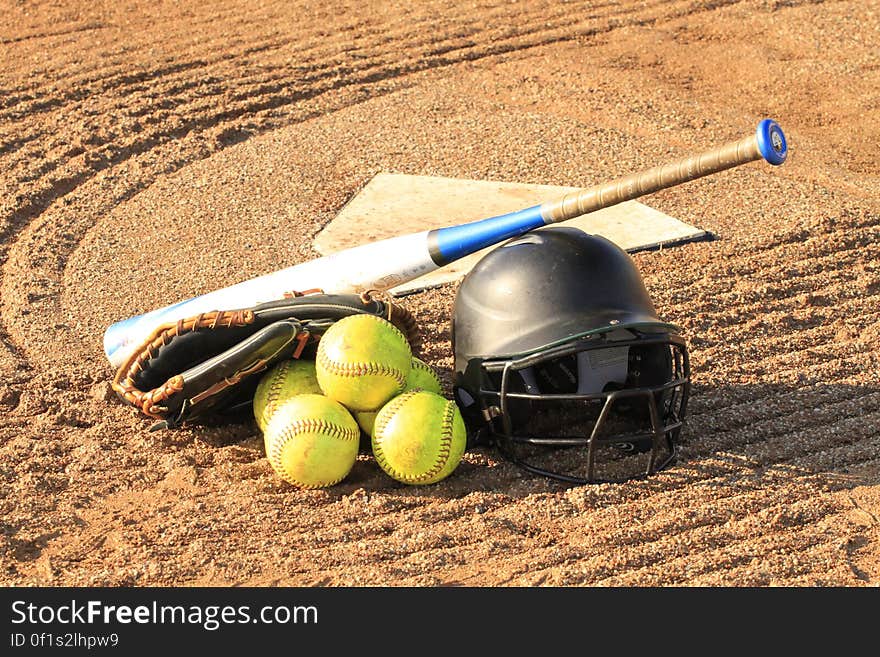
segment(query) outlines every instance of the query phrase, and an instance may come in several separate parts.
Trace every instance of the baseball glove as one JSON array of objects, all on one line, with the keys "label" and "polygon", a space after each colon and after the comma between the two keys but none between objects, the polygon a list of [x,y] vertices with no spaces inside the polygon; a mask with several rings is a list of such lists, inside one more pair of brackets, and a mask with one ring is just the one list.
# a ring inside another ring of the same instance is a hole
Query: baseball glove
[{"label": "baseball glove", "polygon": [[124,400],[148,416],[160,420],[152,429],[176,427],[192,418],[216,415],[231,419],[237,413],[250,409],[260,373],[284,359],[314,356],[314,348],[323,333],[337,320],[356,314],[371,314],[388,319],[404,333],[416,354],[419,344],[418,330],[414,319],[408,311],[390,302],[354,294],[332,295],[317,293],[290,297],[244,309],[209,312],[158,327],[118,370],[112,384],[114,391]]}]

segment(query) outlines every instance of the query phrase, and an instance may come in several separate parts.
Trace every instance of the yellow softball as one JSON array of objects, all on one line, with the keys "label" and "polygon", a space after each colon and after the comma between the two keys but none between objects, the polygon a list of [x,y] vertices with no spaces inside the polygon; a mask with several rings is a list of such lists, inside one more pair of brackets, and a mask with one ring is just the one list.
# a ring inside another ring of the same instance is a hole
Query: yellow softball
[{"label": "yellow softball", "polygon": [[316,359],[316,372],[318,384],[325,395],[337,401],[353,411],[375,411],[404,389],[411,366],[411,349],[403,333],[387,320],[373,315],[352,315],[335,322],[320,339]]},{"label": "yellow softball", "polygon": [[[411,368],[403,392],[418,389],[426,390],[438,394],[442,394],[442,385],[436,373],[432,367],[416,357],[412,357]],[[363,431],[368,435],[372,435],[373,427],[378,411],[356,411],[353,415]]]},{"label": "yellow softball", "polygon": [[409,484],[430,484],[442,480],[454,471],[460,461],[466,446],[466,429],[460,413],[455,403],[435,393],[421,390],[412,390],[394,398],[380,410],[377,416],[371,441],[373,454],[380,467],[395,480]]},{"label": "yellow softball", "polygon": [[360,433],[357,424],[351,414],[340,404],[320,394],[301,394],[290,398],[279,405],[268,420],[264,432],[264,444],[267,457],[272,468],[277,475],[287,482],[303,488],[318,488],[333,485],[346,477],[355,463],[358,451]]},{"label": "yellow softball", "polygon": [[260,429],[264,430],[268,419],[279,405],[291,397],[300,394],[320,394],[321,390],[317,381],[314,361],[290,359],[280,362],[268,371],[261,379],[256,389],[253,401],[253,409],[255,418]]}]

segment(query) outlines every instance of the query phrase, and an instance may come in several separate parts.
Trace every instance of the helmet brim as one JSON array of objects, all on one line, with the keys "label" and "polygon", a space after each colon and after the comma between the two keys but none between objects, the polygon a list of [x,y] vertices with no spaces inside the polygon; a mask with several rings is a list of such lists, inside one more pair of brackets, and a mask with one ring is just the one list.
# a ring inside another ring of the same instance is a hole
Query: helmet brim
[{"label": "helmet brim", "polygon": [[581,328],[582,324],[569,327],[557,327],[554,333],[562,336],[556,339],[535,347],[534,340],[535,332],[530,331],[529,335],[524,338],[514,336],[505,344],[499,344],[493,354],[486,354],[477,356],[483,360],[515,359],[524,357],[576,341],[613,332],[613,331],[630,329],[645,333],[655,334],[660,333],[680,335],[682,330],[677,325],[659,321],[655,318],[634,318],[630,317],[628,321],[611,320],[605,325],[585,330]]}]

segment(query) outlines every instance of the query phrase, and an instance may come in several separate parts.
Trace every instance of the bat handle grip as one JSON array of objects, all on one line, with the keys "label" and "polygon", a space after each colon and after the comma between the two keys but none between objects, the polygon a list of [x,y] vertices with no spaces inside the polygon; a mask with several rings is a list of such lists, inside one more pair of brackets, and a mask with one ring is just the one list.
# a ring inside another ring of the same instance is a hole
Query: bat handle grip
[{"label": "bat handle grip", "polygon": [[779,125],[771,119],[763,119],[754,134],[699,154],[667,164],[629,175],[614,181],[570,193],[560,199],[541,205],[540,212],[546,224],[563,221],[651,193],[762,158],[774,165],[781,165],[787,157],[787,142]]}]

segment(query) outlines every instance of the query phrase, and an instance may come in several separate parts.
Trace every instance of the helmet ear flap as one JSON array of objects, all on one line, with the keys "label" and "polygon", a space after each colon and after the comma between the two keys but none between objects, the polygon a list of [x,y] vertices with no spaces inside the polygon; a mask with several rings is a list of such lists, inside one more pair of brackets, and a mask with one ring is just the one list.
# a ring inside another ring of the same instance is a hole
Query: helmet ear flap
[{"label": "helmet ear flap", "polygon": [[[511,429],[524,426],[528,423],[533,413],[532,400],[506,396],[507,418],[497,417],[500,412],[503,372],[499,371],[488,372],[482,369],[482,364],[476,361],[469,366],[461,385],[454,386],[453,395],[469,433],[469,442],[476,445],[485,442],[483,435],[491,424],[496,433],[506,433],[503,422],[510,421]],[[531,367],[523,370],[509,370],[506,393],[518,393],[541,394]],[[481,392],[481,388],[496,393],[487,395]]]},{"label": "helmet ear flap", "polygon": [[453,389],[453,396],[462,416],[467,432],[467,448],[472,447],[489,442],[486,434],[487,422],[481,403],[464,387],[456,386]]},{"label": "helmet ear flap", "polygon": [[627,387],[652,387],[662,385],[668,381],[672,375],[673,369],[672,355],[668,346],[663,344],[645,344],[641,345],[634,345],[629,348],[629,370],[627,380]]},{"label": "helmet ear flap", "polygon": [[[536,380],[534,371],[531,367],[520,370],[508,369],[507,384],[505,393],[524,393],[540,395],[541,391]],[[509,421],[512,429],[527,425],[534,412],[532,400],[519,397],[506,396],[505,403]],[[498,371],[490,374],[492,389],[501,393],[502,387],[503,372]],[[497,429],[504,430],[501,424],[505,418],[494,418],[493,422],[498,423]],[[500,397],[497,402],[500,404]]]},{"label": "helmet ear flap", "polygon": [[[659,388],[671,380],[674,376],[673,359],[668,344],[644,344],[629,346],[628,369],[625,388]],[[622,400],[618,403],[620,411],[646,422],[648,418],[648,409],[642,401]],[[672,390],[668,389],[655,391],[653,402],[661,413],[666,406],[672,395]]]}]

